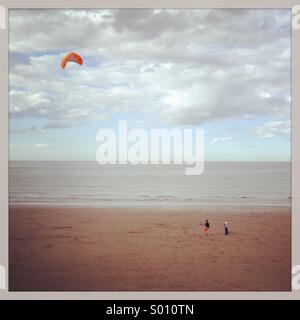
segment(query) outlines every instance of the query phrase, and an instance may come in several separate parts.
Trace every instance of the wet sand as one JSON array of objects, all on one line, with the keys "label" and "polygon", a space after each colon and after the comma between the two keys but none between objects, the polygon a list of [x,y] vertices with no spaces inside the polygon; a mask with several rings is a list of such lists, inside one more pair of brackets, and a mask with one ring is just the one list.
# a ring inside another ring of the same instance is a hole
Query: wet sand
[{"label": "wet sand", "polygon": [[[14,291],[289,291],[291,280],[291,215],[290,208],[266,208],[236,209],[214,208],[203,209],[113,208],[72,208],[14,206],[10,207],[10,259],[9,290]],[[210,219],[211,227],[208,237],[204,235],[203,228],[198,224],[206,218]],[[223,223],[226,218],[230,223],[230,236],[224,236]]]}]

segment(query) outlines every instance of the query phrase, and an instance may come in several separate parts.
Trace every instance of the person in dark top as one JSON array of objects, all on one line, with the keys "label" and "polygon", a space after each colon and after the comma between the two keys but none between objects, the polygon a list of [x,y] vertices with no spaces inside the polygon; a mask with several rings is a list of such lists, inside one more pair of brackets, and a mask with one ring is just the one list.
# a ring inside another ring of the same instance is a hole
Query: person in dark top
[{"label": "person in dark top", "polygon": [[205,235],[208,235],[209,230],[210,226],[210,224],[208,220],[206,220],[204,227],[204,231]]}]

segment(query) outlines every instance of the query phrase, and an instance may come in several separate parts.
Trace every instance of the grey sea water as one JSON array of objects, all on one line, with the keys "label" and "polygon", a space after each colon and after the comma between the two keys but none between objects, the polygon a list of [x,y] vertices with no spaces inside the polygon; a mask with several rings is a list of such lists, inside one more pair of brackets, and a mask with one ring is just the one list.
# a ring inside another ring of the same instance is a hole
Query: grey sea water
[{"label": "grey sea water", "polygon": [[10,166],[10,183],[9,187],[10,195],[10,204],[27,204],[81,206],[179,206],[240,205],[262,205],[270,206],[291,205],[291,173],[290,162],[206,162],[203,175],[196,176],[184,176],[184,166],[172,165],[119,165],[101,166],[94,162],[33,162],[11,161]]}]

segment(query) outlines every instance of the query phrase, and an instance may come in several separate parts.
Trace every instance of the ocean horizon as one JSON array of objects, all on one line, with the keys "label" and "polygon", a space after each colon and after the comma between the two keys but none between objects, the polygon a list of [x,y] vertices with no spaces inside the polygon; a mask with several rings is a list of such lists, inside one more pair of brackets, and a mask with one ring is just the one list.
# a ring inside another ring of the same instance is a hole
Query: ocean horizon
[{"label": "ocean horizon", "polygon": [[291,162],[206,162],[203,174],[198,176],[185,176],[184,171],[185,165],[100,165],[95,162],[87,161],[10,161],[9,168],[9,199],[11,205],[50,205],[77,206],[154,206],[167,207],[178,206],[191,207],[232,205],[249,206],[289,206],[291,202]]}]

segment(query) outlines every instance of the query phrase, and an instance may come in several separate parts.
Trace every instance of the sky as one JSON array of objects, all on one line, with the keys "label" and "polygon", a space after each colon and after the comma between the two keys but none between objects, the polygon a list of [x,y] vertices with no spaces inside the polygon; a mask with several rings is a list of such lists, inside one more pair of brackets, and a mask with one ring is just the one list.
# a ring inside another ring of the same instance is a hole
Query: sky
[{"label": "sky", "polygon": [[[127,120],[130,128],[182,128],[204,129],[205,147],[205,159],[211,161],[290,161],[291,154],[291,10],[124,10],[10,10],[10,105],[10,160],[94,160],[99,143],[95,140],[99,129],[116,128],[119,120]],[[60,69],[60,61],[68,51],[75,51],[83,57],[85,63],[81,66],[70,62],[65,70]]]}]

